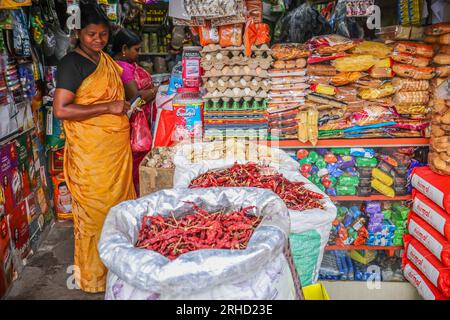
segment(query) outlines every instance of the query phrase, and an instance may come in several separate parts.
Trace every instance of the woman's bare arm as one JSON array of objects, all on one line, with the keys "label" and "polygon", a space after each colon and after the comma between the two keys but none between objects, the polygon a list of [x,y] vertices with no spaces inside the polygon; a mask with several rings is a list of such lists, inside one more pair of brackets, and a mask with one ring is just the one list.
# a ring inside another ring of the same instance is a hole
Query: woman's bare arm
[{"label": "woman's bare arm", "polygon": [[125,90],[126,98],[129,101],[137,95],[139,94],[144,101],[149,102],[153,100],[156,96],[156,95],[158,88],[156,87],[150,89],[142,90],[138,90],[137,84],[135,80],[134,80],[127,82],[124,86]]},{"label": "woman's bare arm", "polygon": [[95,104],[87,106],[84,105],[74,104],[75,94],[67,89],[57,88],[55,91],[54,99],[53,103],[54,115],[57,119],[65,120],[80,121],[86,120],[90,118],[105,114],[123,115],[128,110],[130,106],[127,101],[115,101],[107,103]]}]

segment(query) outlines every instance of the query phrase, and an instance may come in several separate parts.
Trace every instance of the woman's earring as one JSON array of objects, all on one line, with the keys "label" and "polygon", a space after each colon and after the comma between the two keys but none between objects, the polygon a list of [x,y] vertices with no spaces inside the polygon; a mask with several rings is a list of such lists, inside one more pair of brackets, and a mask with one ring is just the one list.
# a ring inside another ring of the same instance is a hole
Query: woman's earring
[{"label": "woman's earring", "polygon": [[125,52],[122,52],[122,56],[125,57]]}]

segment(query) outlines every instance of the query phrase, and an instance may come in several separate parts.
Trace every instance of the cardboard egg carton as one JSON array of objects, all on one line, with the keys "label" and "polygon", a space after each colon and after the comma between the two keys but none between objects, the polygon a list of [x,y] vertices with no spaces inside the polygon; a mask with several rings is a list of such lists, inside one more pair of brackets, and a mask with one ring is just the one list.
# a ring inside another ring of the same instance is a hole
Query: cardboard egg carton
[{"label": "cardboard egg carton", "polygon": [[270,90],[270,81],[267,79],[252,78],[247,77],[239,79],[235,78],[224,77],[216,79],[212,78],[204,82],[204,86],[208,92],[213,92],[217,90],[224,93],[226,89],[231,88],[238,88],[242,89],[249,88],[256,91],[261,90],[267,91]]},{"label": "cardboard egg carton", "polygon": [[240,66],[240,67],[245,66],[249,67],[251,69],[255,69],[259,67],[265,70],[271,69],[270,68],[274,59],[270,57],[262,58],[235,57],[229,58],[225,58],[221,57],[221,59],[215,59],[213,58],[209,60],[202,58],[201,63],[204,70],[207,71],[211,70],[213,67],[220,70],[227,66],[229,67]]},{"label": "cardboard egg carton", "polygon": [[260,67],[252,69],[248,66],[240,67],[242,66],[237,66],[229,67],[231,66],[226,66],[221,69],[217,69],[215,65],[210,70],[206,70],[206,71],[203,77],[208,79],[209,78],[224,77],[222,76],[229,77],[249,77],[268,78],[269,76],[268,71]]},{"label": "cardboard egg carton", "polygon": [[[203,56],[204,54],[218,52],[218,51],[225,52],[230,52],[233,54],[238,54],[245,51],[245,49],[244,45],[238,46],[234,46],[226,47],[222,48],[220,45],[216,44],[212,44],[205,46],[201,51],[201,55]],[[252,52],[256,55],[264,53],[270,53],[271,50],[267,44],[264,44],[258,47],[254,45],[252,47]]]},{"label": "cardboard egg carton", "polygon": [[268,95],[267,91],[261,89],[257,91],[249,88],[242,89],[240,88],[228,88],[223,92],[216,90],[212,91],[214,92],[209,92],[203,96],[203,99],[212,99],[210,100],[221,99],[226,101],[233,100],[237,100],[242,99],[250,101],[251,99],[255,99],[256,101],[260,101],[264,99],[267,99]]}]

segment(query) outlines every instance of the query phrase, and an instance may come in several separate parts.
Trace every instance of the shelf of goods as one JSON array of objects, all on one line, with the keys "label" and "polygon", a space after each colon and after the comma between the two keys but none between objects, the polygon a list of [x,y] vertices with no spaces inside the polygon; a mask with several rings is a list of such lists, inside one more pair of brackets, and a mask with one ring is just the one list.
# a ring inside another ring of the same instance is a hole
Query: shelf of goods
[{"label": "shelf of goods", "polygon": [[411,200],[411,195],[397,196],[393,197],[389,197],[382,195],[372,195],[368,196],[333,196],[329,198],[334,202],[339,201],[402,201]]},{"label": "shelf of goods", "polygon": [[144,53],[139,53],[139,56],[166,56],[169,54],[166,52],[160,52],[162,53],[154,52],[142,52]]},{"label": "shelf of goods", "polygon": [[318,143],[314,146],[309,142],[303,143],[297,140],[271,140],[267,141],[268,145],[285,149],[302,148],[320,148],[343,147],[390,147],[413,146],[429,146],[429,138],[381,138],[379,139],[328,139],[318,140]]}]

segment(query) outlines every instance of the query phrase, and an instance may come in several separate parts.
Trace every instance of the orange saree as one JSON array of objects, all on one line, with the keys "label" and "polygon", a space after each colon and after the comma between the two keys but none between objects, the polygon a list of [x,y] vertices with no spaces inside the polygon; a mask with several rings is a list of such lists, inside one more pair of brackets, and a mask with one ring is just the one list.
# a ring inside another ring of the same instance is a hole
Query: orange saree
[{"label": "orange saree", "polygon": [[[66,135],[66,142],[64,158],[64,173],[66,181],[73,198],[73,207],[75,242],[74,264],[76,283],[85,292],[105,292],[107,270],[99,258],[97,247],[104,220],[110,208],[125,200],[136,198],[132,177],[132,156],[130,144],[130,128],[128,119],[125,115],[121,116],[107,114],[80,121],[64,121],[64,127]],[[99,63],[95,71],[83,81],[76,93],[74,103],[86,106],[125,99],[124,89],[120,77],[122,70],[111,57],[102,52]]]}]

